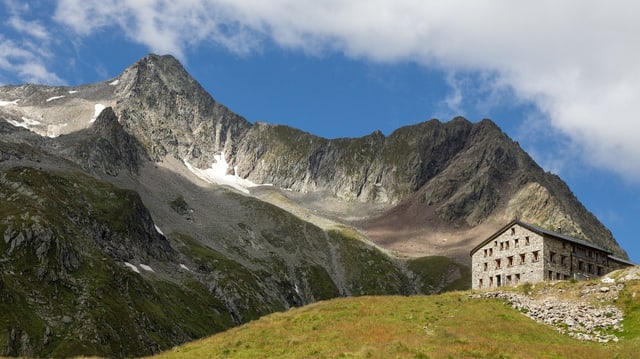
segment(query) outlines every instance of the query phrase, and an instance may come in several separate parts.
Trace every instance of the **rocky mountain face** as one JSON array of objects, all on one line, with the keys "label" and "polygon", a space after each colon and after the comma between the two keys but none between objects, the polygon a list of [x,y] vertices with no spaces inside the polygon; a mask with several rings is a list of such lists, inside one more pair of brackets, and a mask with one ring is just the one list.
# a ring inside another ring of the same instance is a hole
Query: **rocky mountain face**
[{"label": "rocky mountain face", "polygon": [[489,119],[476,124],[459,117],[445,123],[435,120],[402,128],[385,137],[380,131],[358,139],[325,139],[285,126],[249,122],[217,102],[170,56],[148,55],[108,82],[75,87],[15,86],[0,87],[0,234],[0,310],[11,315],[0,317],[0,355],[61,356],[79,355],[136,356],[151,353],[248,321],[265,314],[329,298],[350,295],[432,293],[469,286],[467,251],[514,216],[582,238],[627,257],[608,230],[578,202],[560,178],[545,172]]}]

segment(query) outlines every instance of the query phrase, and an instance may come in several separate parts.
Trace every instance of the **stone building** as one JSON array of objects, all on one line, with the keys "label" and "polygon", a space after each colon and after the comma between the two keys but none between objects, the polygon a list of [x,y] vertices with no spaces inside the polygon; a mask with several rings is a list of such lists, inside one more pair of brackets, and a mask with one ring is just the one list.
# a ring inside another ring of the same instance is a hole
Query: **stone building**
[{"label": "stone building", "polygon": [[513,220],[477,246],[471,251],[472,263],[472,289],[492,288],[515,285],[526,282],[533,283],[546,280],[590,279],[633,264],[625,260],[612,256],[610,251],[597,245],[517,220]]}]

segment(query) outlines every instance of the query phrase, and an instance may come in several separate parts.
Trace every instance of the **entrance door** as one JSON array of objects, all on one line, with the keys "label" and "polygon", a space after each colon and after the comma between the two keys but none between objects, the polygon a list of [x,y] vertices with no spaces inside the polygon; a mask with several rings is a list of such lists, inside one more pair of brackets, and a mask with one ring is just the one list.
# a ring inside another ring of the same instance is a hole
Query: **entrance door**
[{"label": "entrance door", "polygon": [[496,275],[496,286],[499,287],[501,286],[501,277],[500,275]]}]

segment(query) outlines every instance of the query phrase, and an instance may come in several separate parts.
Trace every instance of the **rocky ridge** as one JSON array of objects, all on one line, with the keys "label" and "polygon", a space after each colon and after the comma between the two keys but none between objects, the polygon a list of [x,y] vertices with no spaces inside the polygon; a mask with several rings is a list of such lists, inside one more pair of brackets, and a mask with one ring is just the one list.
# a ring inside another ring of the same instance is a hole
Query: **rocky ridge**
[{"label": "rocky ridge", "polygon": [[[285,126],[260,123],[252,124],[212,99],[173,57],[149,55],[126,70],[119,78],[119,100],[114,108],[125,128],[139,141],[154,160],[159,161],[169,155],[203,170],[216,163],[215,156],[222,155],[229,166],[229,173],[258,184],[263,183],[299,193],[325,193],[358,206],[358,203],[376,204],[383,212],[363,212],[361,217],[373,218],[360,223],[347,223],[362,227],[369,236],[382,245],[402,239],[380,236],[379,233],[399,232],[397,226],[414,228],[417,241],[429,242],[434,228],[445,230],[449,243],[460,243],[472,236],[475,227],[495,228],[514,217],[549,228],[562,228],[564,233],[603,246],[622,258],[627,257],[608,230],[583,206],[561,179],[544,171],[513,141],[488,119],[474,124],[460,117],[445,123],[435,120],[401,128],[386,136],[378,131],[361,138],[328,140]],[[397,247],[390,248],[407,255],[412,254]],[[297,202],[305,208],[310,205],[303,200]],[[328,207],[320,203],[313,211]],[[446,248],[433,254],[448,254]]]}]

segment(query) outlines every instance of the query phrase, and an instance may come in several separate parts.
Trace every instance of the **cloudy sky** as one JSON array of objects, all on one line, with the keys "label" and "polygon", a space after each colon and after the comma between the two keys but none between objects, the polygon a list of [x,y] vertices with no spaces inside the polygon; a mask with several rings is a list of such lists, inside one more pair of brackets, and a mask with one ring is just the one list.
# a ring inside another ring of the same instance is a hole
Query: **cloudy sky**
[{"label": "cloudy sky", "polygon": [[561,176],[582,202],[610,228],[634,261],[640,262],[640,244],[633,229],[640,215],[640,120],[640,43],[636,37],[640,32],[640,1],[535,1],[317,0],[99,0],[18,1],[0,0],[0,84],[37,83],[73,85],[104,80],[115,76],[146,53],[173,54],[214,97],[249,120],[288,124],[328,138],[361,136],[379,129],[388,134],[395,128],[434,118],[446,121],[460,114],[474,122],[490,117],[546,169]]}]

